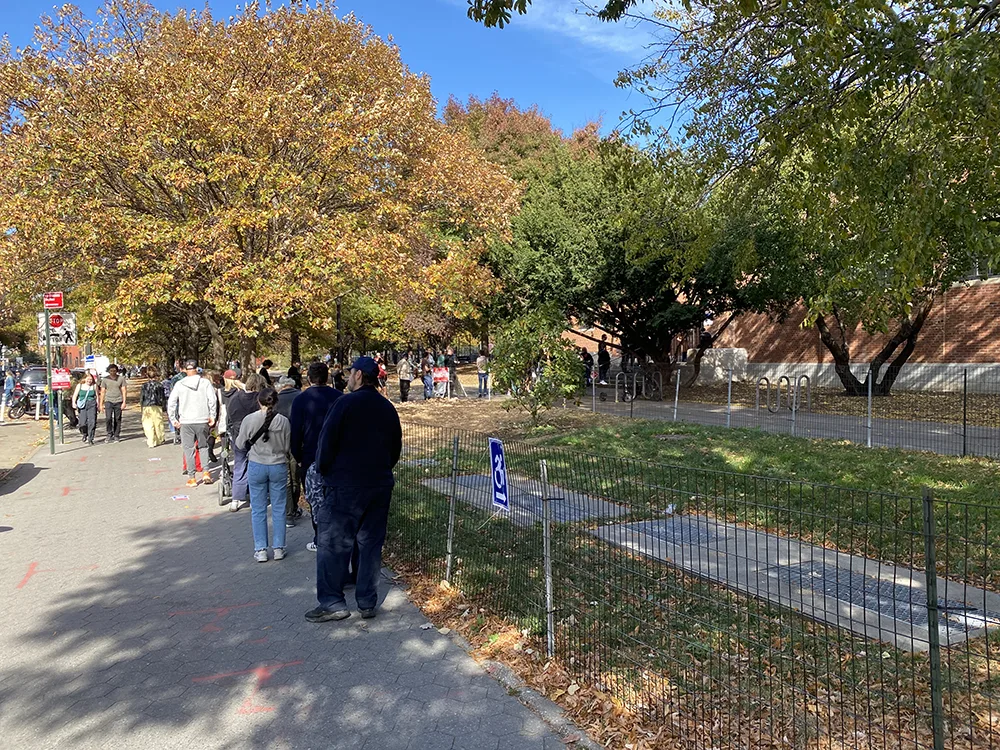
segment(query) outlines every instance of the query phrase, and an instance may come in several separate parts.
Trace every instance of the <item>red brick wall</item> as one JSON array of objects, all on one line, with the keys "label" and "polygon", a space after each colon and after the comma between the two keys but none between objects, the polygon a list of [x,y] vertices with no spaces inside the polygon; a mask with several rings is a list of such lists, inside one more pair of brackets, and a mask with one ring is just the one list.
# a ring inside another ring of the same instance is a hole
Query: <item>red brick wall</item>
[{"label": "red brick wall", "polygon": [[[963,363],[1000,363],[1000,284],[998,279],[955,287],[938,299],[922,330],[910,362],[932,364]],[[816,327],[802,328],[805,310],[801,307],[794,310],[783,323],[777,323],[761,315],[744,316],[735,320],[716,343],[717,347],[746,348],[750,363],[792,362],[797,363],[832,363],[832,357],[821,341]],[[881,335],[871,336],[858,329],[848,336],[852,360],[859,363],[871,359],[885,343],[886,337]]]}]

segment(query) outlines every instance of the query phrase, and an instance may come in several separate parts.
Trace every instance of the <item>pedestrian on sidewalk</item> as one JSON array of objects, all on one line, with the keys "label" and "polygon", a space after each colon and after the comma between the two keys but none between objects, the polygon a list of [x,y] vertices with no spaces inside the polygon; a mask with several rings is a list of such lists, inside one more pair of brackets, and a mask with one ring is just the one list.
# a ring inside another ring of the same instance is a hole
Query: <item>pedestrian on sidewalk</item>
[{"label": "pedestrian on sidewalk", "polygon": [[476,361],[478,380],[478,399],[487,398],[489,395],[489,359],[486,349],[481,349]]},{"label": "pedestrian on sidewalk", "polygon": [[197,360],[189,359],[184,363],[186,376],[173,387],[168,403],[168,415],[176,429],[180,431],[182,446],[189,478],[187,483],[189,487],[197,486],[196,455],[204,469],[202,480],[205,485],[213,483],[208,467],[207,452],[209,433],[217,418],[217,400],[211,382],[198,374]]},{"label": "pedestrian on sidewalk", "polygon": [[401,403],[407,402],[414,370],[411,359],[412,355],[412,349],[407,349],[405,355],[398,360],[397,367],[397,374],[399,382],[400,396]]},{"label": "pedestrian on sidewalk", "polygon": [[[296,521],[302,514],[298,506],[300,494],[300,479],[296,472],[297,463],[289,452],[288,461],[288,484],[286,496],[286,505],[285,522],[286,528],[293,528]],[[290,376],[282,376],[278,381],[278,402],[276,406],[276,411],[287,419],[291,419],[291,410],[294,399],[302,393]]]},{"label": "pedestrian on sidewalk", "polygon": [[[228,419],[227,432],[234,441],[239,434],[244,419],[259,410],[258,394],[267,385],[259,374],[251,372],[247,377],[245,385],[234,382],[234,388],[224,393],[223,398],[226,404]],[[232,485],[232,499],[229,511],[237,511],[249,502],[249,494],[247,470],[249,465],[247,451],[241,449],[233,442],[233,457],[234,461]]]},{"label": "pedestrian on sidewalk", "polygon": [[359,357],[354,363],[348,385],[350,392],[333,405],[323,426],[316,455],[317,469],[323,480],[323,498],[317,510],[318,538],[317,571],[317,607],[306,613],[305,618],[313,623],[350,617],[343,592],[355,543],[359,551],[356,588],[356,600],[362,618],[368,619],[376,615],[382,553],[394,480],[392,470],[400,458],[402,437],[400,421],[394,406],[377,391],[378,366],[370,357]]},{"label": "pedestrian on sidewalk", "polygon": [[255,549],[253,558],[258,562],[266,562],[268,543],[267,506],[270,499],[273,534],[273,556],[276,561],[285,558],[285,516],[287,485],[287,463],[290,439],[290,422],[275,409],[279,397],[273,388],[264,388],[258,395],[259,410],[243,420],[236,442],[237,446],[248,453],[248,474],[251,509],[251,522]]},{"label": "pedestrian on sidewalk", "polygon": [[432,352],[428,350],[427,355],[421,361],[421,370],[424,389],[424,401],[434,398],[433,372],[434,366],[434,357]]},{"label": "pedestrian on sidewalk", "polygon": [[3,394],[3,401],[8,404],[10,403],[15,387],[15,377],[12,369],[8,368],[6,371],[5,376]]},{"label": "pedestrian on sidewalk", "polygon": [[326,417],[333,404],[344,394],[340,391],[329,386],[329,367],[323,363],[315,363],[309,366],[307,374],[310,387],[298,395],[292,403],[290,423],[291,430],[290,451],[297,464],[297,474],[301,479],[307,502],[310,506],[314,533],[313,541],[306,548],[315,552],[317,527],[315,518],[316,508],[322,501],[322,483],[315,470],[314,461],[320,434]]},{"label": "pedestrian on sidewalk", "polygon": [[273,366],[274,362],[269,359],[265,359],[262,363],[259,374],[263,379],[266,385],[270,388],[273,384],[270,375],[269,368]]},{"label": "pedestrian on sidewalk", "polygon": [[120,436],[122,413],[126,407],[127,389],[125,376],[119,374],[119,367],[112,363],[108,368],[108,375],[100,380],[99,409],[105,413],[106,425],[106,443],[120,442]]},{"label": "pedestrian on sidewalk", "polygon": [[93,445],[97,422],[98,404],[98,388],[95,376],[91,373],[87,373],[83,379],[77,385],[72,397],[72,403],[76,411],[83,442]]},{"label": "pedestrian on sidewalk", "polygon": [[607,337],[602,335],[602,339],[598,346],[598,357],[599,379],[599,385],[608,385],[607,380],[611,364],[611,356],[606,341],[602,340]]},{"label": "pedestrian on sidewalk", "polygon": [[159,372],[155,366],[148,366],[145,370],[148,381],[143,384],[140,397],[142,425],[148,448],[155,448],[164,442],[164,416],[166,401],[162,384],[159,380]]}]

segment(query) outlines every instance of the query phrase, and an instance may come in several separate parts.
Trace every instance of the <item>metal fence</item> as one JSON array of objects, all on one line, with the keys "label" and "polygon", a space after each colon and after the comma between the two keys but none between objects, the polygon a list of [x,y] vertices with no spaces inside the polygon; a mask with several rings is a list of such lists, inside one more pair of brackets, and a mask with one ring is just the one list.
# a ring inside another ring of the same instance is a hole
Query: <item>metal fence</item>
[{"label": "metal fence", "polygon": [[[719,383],[684,388],[670,372],[646,371],[612,372],[605,387],[595,383],[586,388],[580,399],[581,407],[598,412],[638,418],[693,422],[707,425],[750,428],[808,438],[844,440],[872,447],[890,447],[951,455],[1000,457],[1000,372],[986,369],[952,370],[920,376],[919,371],[908,371],[886,397],[863,390],[858,396],[846,396],[843,388],[820,387],[791,364],[786,374],[770,377],[728,378]],[[861,365],[854,373],[863,384],[867,380],[868,365]]]},{"label": "metal fence", "polygon": [[702,748],[1000,748],[998,627],[1000,623],[1000,512],[994,507],[914,497],[591,455],[518,441],[505,444],[511,510],[494,509],[486,435],[406,424],[387,547],[390,563],[451,583],[479,608],[529,633],[571,672],[647,719],[666,744]]}]

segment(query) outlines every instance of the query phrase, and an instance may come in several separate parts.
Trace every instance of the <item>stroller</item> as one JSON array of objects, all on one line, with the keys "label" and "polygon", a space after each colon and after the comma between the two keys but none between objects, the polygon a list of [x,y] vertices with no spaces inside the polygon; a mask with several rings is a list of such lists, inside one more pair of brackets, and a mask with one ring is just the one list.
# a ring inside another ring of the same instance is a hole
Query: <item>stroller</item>
[{"label": "stroller", "polygon": [[219,506],[229,505],[232,500],[234,469],[232,461],[232,455],[230,439],[228,433],[219,434],[221,467],[219,478],[217,482],[219,490]]}]

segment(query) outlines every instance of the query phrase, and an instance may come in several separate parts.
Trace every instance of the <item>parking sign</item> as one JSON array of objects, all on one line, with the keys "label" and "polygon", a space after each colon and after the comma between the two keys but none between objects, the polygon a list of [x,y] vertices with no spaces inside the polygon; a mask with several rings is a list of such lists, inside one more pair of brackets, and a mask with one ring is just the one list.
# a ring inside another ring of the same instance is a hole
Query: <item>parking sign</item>
[{"label": "parking sign", "polygon": [[489,438],[489,445],[493,491],[493,505],[509,511],[509,499],[506,464],[502,440],[495,438]]}]

